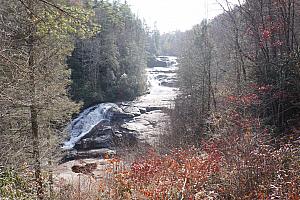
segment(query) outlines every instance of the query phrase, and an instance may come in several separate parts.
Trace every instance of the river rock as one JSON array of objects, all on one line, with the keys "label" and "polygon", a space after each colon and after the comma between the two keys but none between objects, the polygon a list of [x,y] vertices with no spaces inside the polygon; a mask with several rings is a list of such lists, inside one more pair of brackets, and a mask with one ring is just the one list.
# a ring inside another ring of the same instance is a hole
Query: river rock
[{"label": "river rock", "polygon": [[92,149],[109,148],[114,147],[113,136],[113,132],[112,127],[111,127],[109,122],[103,121],[99,123],[92,129],[92,130],[77,142],[75,144],[74,148],[78,150],[88,150]]},{"label": "river rock", "polygon": [[103,149],[99,149],[84,151],[80,151],[74,150],[66,152],[65,151],[65,155],[63,158],[60,162],[60,164],[63,163],[73,160],[80,159],[93,158],[97,158],[101,159],[105,157],[112,158],[115,154],[116,156],[116,151],[112,149],[104,148]]},{"label": "river rock", "polygon": [[132,106],[126,106],[128,107],[124,107],[123,109],[125,113],[133,114],[135,117],[138,116],[142,115],[141,114],[140,109],[136,107]]},{"label": "river rock", "polygon": [[91,138],[99,137],[105,135],[112,135],[113,133],[113,131],[109,121],[102,121],[100,122],[94,127],[93,128],[89,133],[85,135],[82,139]]},{"label": "river rock", "polygon": [[159,60],[159,59],[155,57],[151,57],[149,60],[148,58],[147,65],[149,68],[158,67],[166,67],[168,66],[168,62],[166,61]]},{"label": "river rock", "polygon": [[161,75],[156,75],[158,76],[154,77],[160,81],[168,78],[168,76],[166,75],[159,74]]},{"label": "river rock", "polygon": [[94,138],[99,137],[105,135],[112,135],[113,133],[113,131],[111,127],[101,127],[97,126],[99,127],[95,127],[84,137],[83,138],[83,139],[88,138]]},{"label": "river rock", "polygon": [[163,81],[160,83],[162,86],[171,87],[176,87],[176,81],[172,80],[165,80],[167,81]]},{"label": "river rock", "polygon": [[113,139],[112,135],[102,135],[102,136],[90,138],[81,139],[80,141],[75,144],[75,149],[80,150],[89,150],[94,149],[109,148],[114,146]]},{"label": "river rock", "polygon": [[131,113],[127,113],[123,111],[120,107],[111,107],[109,110],[110,119],[113,121],[119,121],[124,119],[133,118],[135,117],[135,115]]},{"label": "river rock", "polygon": [[146,108],[144,108],[140,107],[139,110],[141,114],[145,114],[147,112]]},{"label": "river rock", "polygon": [[126,119],[131,119],[135,117],[135,115],[131,113],[115,113],[111,118],[112,121],[120,121]]},{"label": "river rock", "polygon": [[164,108],[165,107],[152,106],[148,106],[150,107],[146,107],[146,112],[150,112],[159,110],[163,110]]}]

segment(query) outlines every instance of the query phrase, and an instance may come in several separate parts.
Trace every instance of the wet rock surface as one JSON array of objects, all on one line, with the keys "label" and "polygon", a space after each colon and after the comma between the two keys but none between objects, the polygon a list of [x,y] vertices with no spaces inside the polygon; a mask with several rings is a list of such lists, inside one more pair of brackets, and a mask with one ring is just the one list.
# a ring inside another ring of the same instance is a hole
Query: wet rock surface
[{"label": "wet rock surface", "polygon": [[111,149],[105,148],[101,148],[103,149],[98,149],[83,151],[79,151],[75,149],[70,151],[65,152],[65,154],[62,159],[61,158],[60,164],[74,160],[84,159],[91,158],[96,158],[96,159],[108,157],[109,158],[114,156],[115,154],[116,156],[116,151]]},{"label": "wet rock surface", "polygon": [[176,66],[172,65],[171,67],[156,67],[147,69],[148,80],[151,85],[149,93],[131,102],[123,102],[115,104],[108,103],[106,104],[100,104],[91,108],[86,109],[79,117],[72,122],[69,128],[71,135],[70,141],[65,143],[66,149],[65,156],[61,162],[64,162],[76,159],[95,158],[101,158],[106,155],[111,155],[116,154],[116,150],[120,147],[133,146],[141,142],[153,145],[157,142],[158,137],[163,131],[168,123],[169,117],[163,110],[172,108],[173,104],[173,100],[176,96],[177,91],[176,87]]},{"label": "wet rock surface", "polygon": [[176,57],[168,56],[160,56],[156,57],[152,57],[148,60],[147,64],[149,68],[160,67],[169,67],[173,65],[177,65],[177,62]]},{"label": "wet rock surface", "polygon": [[141,111],[140,108],[132,106],[125,106],[124,108],[123,106],[123,111],[126,113],[133,115],[134,115],[134,117],[140,116],[141,115]]}]

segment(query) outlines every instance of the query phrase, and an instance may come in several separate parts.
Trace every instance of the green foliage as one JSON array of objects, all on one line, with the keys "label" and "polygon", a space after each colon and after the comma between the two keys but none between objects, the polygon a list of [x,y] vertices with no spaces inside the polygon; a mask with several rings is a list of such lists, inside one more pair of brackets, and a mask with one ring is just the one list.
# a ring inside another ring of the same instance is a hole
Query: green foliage
[{"label": "green foliage", "polygon": [[160,53],[161,55],[180,56],[181,52],[181,48],[183,44],[185,33],[183,32],[177,31],[175,32],[162,34],[160,37]]},{"label": "green foliage", "polygon": [[37,26],[37,34],[41,37],[51,34],[51,36],[57,39],[69,39],[69,35],[75,35],[79,37],[89,37],[94,35],[100,30],[100,26],[98,26],[91,22],[91,18],[94,17],[94,11],[88,10],[79,7],[71,6],[73,7],[67,6],[61,6],[62,11],[52,7],[52,11],[47,10],[43,10],[41,14],[42,18],[39,20],[39,18],[36,18]]},{"label": "green foliage", "polygon": [[9,169],[2,169],[1,167],[0,172],[0,195],[1,199],[5,199],[12,200],[17,199],[21,200],[30,199],[34,199],[33,195],[33,191],[31,191],[29,184],[27,181],[13,170]]},{"label": "green foliage", "polygon": [[[0,124],[1,136],[4,139],[0,141],[1,151],[0,164],[7,166],[12,166],[16,167],[20,163],[26,161],[32,166],[47,162],[61,152],[58,149],[59,141],[63,139],[63,129],[73,113],[78,111],[79,105],[70,100],[68,93],[68,88],[71,83],[70,78],[71,73],[66,64],[66,58],[71,52],[73,48],[73,40],[74,36],[87,38],[99,31],[99,26],[95,26],[89,18],[93,15],[91,10],[85,13],[85,8],[75,7],[61,2],[63,1],[17,1],[19,0],[5,1],[1,0],[0,2],[3,7],[0,11],[1,18],[0,27],[2,31],[0,35],[0,83],[1,87],[0,98],[0,114],[2,123]],[[32,108],[35,108],[36,112],[35,123],[38,125],[34,136],[32,126],[33,119]],[[40,157],[36,156],[34,160],[33,152],[37,155],[39,153]],[[36,139],[36,143],[31,141]]]},{"label": "green foliage", "polygon": [[160,43],[160,39],[161,37],[159,31],[155,29],[155,30],[150,31],[149,29],[147,32],[147,38],[146,49],[148,56],[156,56],[160,55],[160,47],[161,47]]},{"label": "green foliage", "polygon": [[114,101],[132,99],[145,91],[145,79],[144,71],[146,64],[145,43],[146,35],[144,27],[142,23],[131,11],[129,5],[117,2],[99,1],[94,7],[95,17],[95,21],[101,28],[101,32],[96,35],[96,37],[88,39],[78,39],[71,57],[67,60],[72,72],[71,76],[73,81],[71,89],[71,93],[74,100],[84,102],[86,106],[107,101]]}]

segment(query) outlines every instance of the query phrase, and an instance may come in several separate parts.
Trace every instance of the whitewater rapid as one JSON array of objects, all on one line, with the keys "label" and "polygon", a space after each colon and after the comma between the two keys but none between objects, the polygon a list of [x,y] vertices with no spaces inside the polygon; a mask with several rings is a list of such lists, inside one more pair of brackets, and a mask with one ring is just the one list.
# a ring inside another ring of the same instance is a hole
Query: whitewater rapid
[{"label": "whitewater rapid", "polygon": [[[144,108],[149,107],[165,107],[169,108],[175,98],[177,94],[177,89],[173,87],[164,86],[163,83],[170,83],[176,79],[177,62],[175,57],[162,56],[160,59],[164,60],[168,58],[168,62],[171,65],[167,67],[161,67],[147,68],[148,81],[150,85],[150,93],[138,98],[134,101],[128,103],[132,106]],[[66,131],[69,133],[70,139],[63,144],[63,149],[70,150],[74,148],[75,144],[88,134],[95,126],[104,121],[111,122],[111,120],[113,113],[124,113],[123,109],[116,104],[112,103],[101,103],[101,104],[85,109],[82,113],[67,126]],[[139,120],[143,119],[143,121],[151,119],[151,121],[159,121],[156,123],[161,123],[159,122],[164,120],[160,118],[166,118],[165,114],[155,112],[157,113],[149,113],[142,117],[137,117],[131,121],[126,123],[128,124],[126,125],[135,127],[140,126]],[[152,128],[146,125],[145,127],[141,132],[147,133],[143,135],[151,135],[147,132],[158,132]]]},{"label": "whitewater rapid", "polygon": [[70,133],[70,140],[64,143],[63,149],[68,150],[72,149],[78,141],[91,131],[95,126],[101,122],[106,121],[110,121],[112,116],[112,112],[109,112],[113,107],[116,111],[116,109],[122,112],[121,108],[119,108],[116,104],[112,103],[103,103],[86,109],[75,119],[69,124],[67,128],[67,132]]}]

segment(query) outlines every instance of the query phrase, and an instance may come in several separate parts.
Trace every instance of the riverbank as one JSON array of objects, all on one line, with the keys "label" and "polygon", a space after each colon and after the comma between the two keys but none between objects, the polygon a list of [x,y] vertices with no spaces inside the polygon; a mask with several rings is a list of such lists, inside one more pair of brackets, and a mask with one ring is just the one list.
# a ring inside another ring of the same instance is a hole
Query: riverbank
[{"label": "riverbank", "polygon": [[132,161],[144,151],[155,146],[158,142],[159,135],[164,133],[169,122],[169,117],[165,110],[173,108],[173,103],[178,91],[176,87],[176,65],[165,67],[147,68],[148,82],[150,86],[148,94],[140,97],[133,101],[114,104],[110,103],[102,104],[86,109],[69,125],[68,129],[71,133],[70,140],[65,143],[66,155],[54,173],[56,181],[63,180],[72,184],[77,178],[78,174],[72,171],[72,166],[77,165],[82,165],[82,163],[97,163],[98,167],[95,171],[95,175],[105,174],[105,170],[103,166],[109,166],[110,161],[101,158],[123,157],[128,163]]}]

